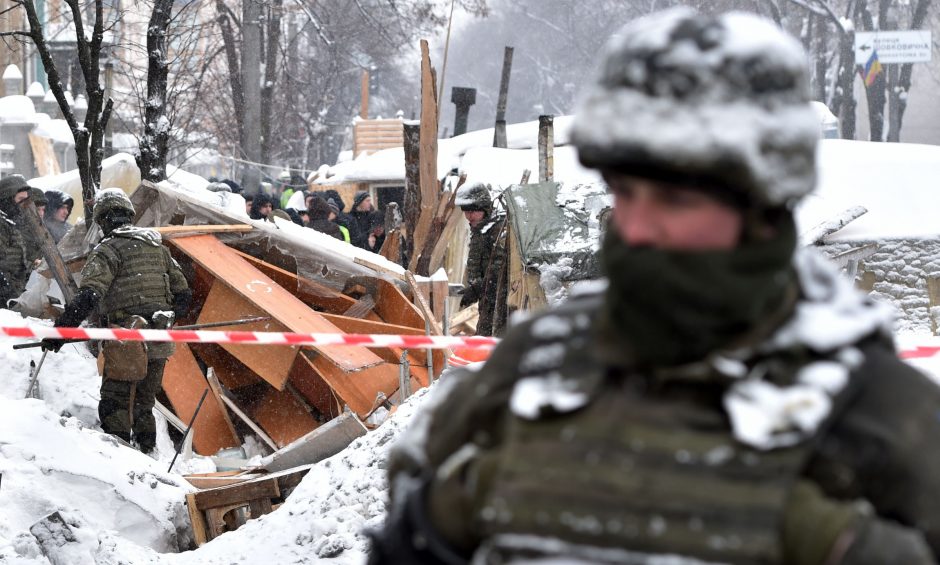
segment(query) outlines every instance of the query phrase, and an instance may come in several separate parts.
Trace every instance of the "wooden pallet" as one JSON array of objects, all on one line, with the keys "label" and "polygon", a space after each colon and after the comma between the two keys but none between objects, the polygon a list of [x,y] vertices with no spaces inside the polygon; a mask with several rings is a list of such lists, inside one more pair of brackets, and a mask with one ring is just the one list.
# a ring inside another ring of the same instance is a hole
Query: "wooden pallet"
[{"label": "wooden pallet", "polygon": [[[246,480],[225,486],[200,490],[186,495],[186,504],[193,528],[194,538],[197,545],[202,545],[224,533],[238,528],[248,520],[256,518],[273,511],[283,500],[282,493],[297,486],[311,466],[305,466]],[[230,480],[238,480],[233,475]]]}]

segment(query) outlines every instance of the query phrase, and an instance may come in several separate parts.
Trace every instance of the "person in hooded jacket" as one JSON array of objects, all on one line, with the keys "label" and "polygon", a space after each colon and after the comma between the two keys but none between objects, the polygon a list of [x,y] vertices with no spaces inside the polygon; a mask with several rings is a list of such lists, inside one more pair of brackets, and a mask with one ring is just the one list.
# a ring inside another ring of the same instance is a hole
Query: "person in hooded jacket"
[{"label": "person in hooded jacket", "polygon": [[20,204],[29,197],[31,188],[24,177],[20,175],[9,175],[0,179],[0,307],[6,307],[8,300],[18,297],[24,291],[30,267],[26,253],[24,236],[18,225],[18,220],[23,213]]},{"label": "person in hooded jacket", "polygon": [[67,221],[72,212],[74,204],[73,198],[63,192],[56,190],[45,191],[47,203],[43,217],[43,222],[53,239],[57,244],[68,232],[71,227]]},{"label": "person in hooded jacket", "polygon": [[348,243],[352,243],[352,231],[357,227],[354,221],[350,215],[344,211],[346,205],[339,192],[334,189],[323,190],[323,196],[328,202],[332,201],[337,207],[335,222],[345,229],[344,235]]},{"label": "person in hooded jacket", "polygon": [[683,8],[652,15],[625,26],[606,47],[599,74],[581,100],[570,134],[583,165],[599,170],[611,190],[614,204],[600,254],[608,285],[592,288],[512,328],[479,371],[453,371],[413,423],[412,434],[389,454],[390,506],[382,531],[373,533],[372,563],[703,563],[812,565],[935,564],[940,552],[940,440],[940,386],[898,359],[892,344],[890,309],[859,293],[834,266],[811,249],[799,248],[792,207],[814,188],[819,123],[809,101],[807,59],[800,43],[770,21],[737,12],[711,17]]},{"label": "person in hooded jacket", "polygon": [[369,191],[360,191],[356,193],[353,203],[352,209],[349,215],[351,219],[350,224],[347,226],[350,232],[351,243],[355,246],[360,248],[367,249],[368,241],[368,235],[371,230],[371,213],[374,209]]},{"label": "person in hooded jacket", "polygon": [[309,218],[308,227],[315,230],[326,234],[343,241],[344,239],[339,226],[331,220],[332,211],[327,201],[320,194],[314,194],[310,201],[308,210]]},{"label": "person in hooded jacket", "polygon": [[[166,329],[173,319],[166,314],[171,311],[176,319],[187,315],[192,294],[180,267],[164,245],[159,232],[131,225],[135,210],[129,199],[119,188],[100,190],[96,195],[93,212],[94,221],[101,227],[104,237],[89,255],[84,266],[78,294],[67,304],[64,313],[56,320],[55,327],[76,327],[95,310],[100,314],[102,324],[127,327]],[[98,410],[102,430],[129,443],[133,440],[142,452],[151,453],[156,445],[156,427],[153,412],[156,395],[161,389],[164,366],[176,347],[171,343],[150,343],[132,342],[142,348],[125,351],[102,345],[104,365]],[[65,342],[57,339],[45,339],[42,343],[46,350],[58,351]],[[130,365],[131,357],[139,362],[135,366]]]},{"label": "person in hooded jacket", "polygon": [[[25,250],[27,263],[32,269],[38,266],[43,258],[42,245],[39,235],[34,233],[30,226],[26,216],[26,211],[21,209],[21,213],[17,217],[16,222],[23,236]],[[36,187],[30,189],[28,200],[32,201],[39,217],[42,220],[47,202],[44,192]]]},{"label": "person in hooded jacket", "polygon": [[271,196],[263,192],[259,192],[254,195],[250,202],[249,218],[256,220],[271,220],[274,207],[274,201]]}]

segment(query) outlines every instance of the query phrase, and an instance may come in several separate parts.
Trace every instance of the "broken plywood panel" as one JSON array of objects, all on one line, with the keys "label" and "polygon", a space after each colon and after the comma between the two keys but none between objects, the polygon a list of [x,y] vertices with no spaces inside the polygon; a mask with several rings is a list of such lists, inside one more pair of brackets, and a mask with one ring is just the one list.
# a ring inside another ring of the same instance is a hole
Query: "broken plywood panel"
[{"label": "broken plywood panel", "polygon": [[[174,239],[171,243],[212,274],[215,278],[241,297],[264,311],[272,320],[265,324],[280,324],[288,331],[304,333],[341,333],[339,329],[275,282],[213,236],[208,234]],[[398,367],[386,363],[374,353],[363,347],[347,346],[324,346],[314,348],[318,353],[313,362],[317,371],[343,402],[347,403],[356,414],[365,414],[371,409],[377,391],[390,396],[398,386]],[[286,371],[282,378],[270,383],[280,390],[285,388],[287,377]],[[265,349],[271,346],[255,345],[250,347]]]},{"label": "broken plywood panel", "polygon": [[300,402],[289,391],[279,391],[269,387],[262,398],[250,407],[250,416],[280,448],[303,436],[318,426],[317,422]]},{"label": "broken plywood panel", "polygon": [[[188,422],[192,417],[202,393],[208,386],[192,352],[186,344],[178,344],[174,355],[169,358],[164,371],[163,386],[176,414],[184,421]],[[229,428],[219,405],[213,402],[205,402],[202,407],[192,429],[194,450],[201,455],[213,455],[222,449],[240,446],[240,442]]]}]

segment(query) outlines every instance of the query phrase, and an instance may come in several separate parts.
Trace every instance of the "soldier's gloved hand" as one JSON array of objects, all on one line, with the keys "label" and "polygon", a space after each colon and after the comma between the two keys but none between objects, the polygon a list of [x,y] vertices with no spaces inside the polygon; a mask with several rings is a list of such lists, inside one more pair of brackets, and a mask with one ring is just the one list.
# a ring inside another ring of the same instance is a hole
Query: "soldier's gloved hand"
[{"label": "soldier's gloved hand", "polygon": [[51,351],[56,354],[67,341],[63,339],[49,338],[44,338],[41,342],[41,348],[45,351]]},{"label": "soldier's gloved hand", "polygon": [[465,564],[469,562],[468,556],[462,555],[441,536],[431,522],[427,512],[427,493],[430,484],[427,478],[398,476],[395,483],[396,498],[389,510],[383,529],[367,531],[372,543],[367,565],[377,565],[407,563],[419,565],[450,565]]}]

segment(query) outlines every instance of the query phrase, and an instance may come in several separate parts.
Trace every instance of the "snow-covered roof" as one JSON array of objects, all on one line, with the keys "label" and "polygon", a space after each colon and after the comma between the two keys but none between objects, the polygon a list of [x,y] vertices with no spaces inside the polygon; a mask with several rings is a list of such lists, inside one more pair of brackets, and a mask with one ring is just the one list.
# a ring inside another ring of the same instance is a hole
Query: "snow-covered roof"
[{"label": "snow-covered roof", "polygon": [[32,133],[37,136],[50,138],[55,142],[66,144],[74,144],[74,139],[70,128],[65,119],[50,119],[39,122]]},{"label": "snow-covered roof", "polygon": [[19,123],[34,121],[35,112],[35,108],[31,99],[23,95],[13,95],[0,98],[0,122]]},{"label": "snow-covered roof", "polygon": [[5,69],[2,76],[2,79],[5,80],[22,79],[23,77],[22,73],[17,65],[13,64],[9,64]]},{"label": "snow-covered roof", "polygon": [[[350,182],[368,182],[391,181],[404,182],[405,176],[404,149],[399,147],[384,150],[352,160],[339,163],[329,169],[329,173],[326,180],[320,180],[324,184],[336,184]],[[466,170],[461,161],[472,149],[493,148],[494,128],[470,132],[456,137],[438,140],[438,176],[442,177],[453,168]],[[507,125],[507,149],[533,149],[537,147],[539,121]],[[560,147],[568,143],[573,116],[559,116],[554,119],[553,129],[556,156]],[[537,174],[537,157],[534,166],[525,167]],[[521,171],[512,182],[518,182]]]},{"label": "snow-covered roof", "polygon": [[940,146],[900,143],[883,143],[841,140],[822,140],[818,150],[818,167],[819,179],[816,191],[807,196],[797,209],[797,223],[801,234],[855,206],[864,206],[869,211],[829,237],[827,241],[852,241],[894,238],[919,238],[940,236],[940,224],[937,220],[937,212],[940,208],[940,191],[937,186],[940,178]]},{"label": "snow-covered roof", "polygon": [[42,84],[37,81],[33,81],[28,88],[26,94],[29,97],[42,97],[46,94],[42,85]]}]

